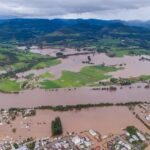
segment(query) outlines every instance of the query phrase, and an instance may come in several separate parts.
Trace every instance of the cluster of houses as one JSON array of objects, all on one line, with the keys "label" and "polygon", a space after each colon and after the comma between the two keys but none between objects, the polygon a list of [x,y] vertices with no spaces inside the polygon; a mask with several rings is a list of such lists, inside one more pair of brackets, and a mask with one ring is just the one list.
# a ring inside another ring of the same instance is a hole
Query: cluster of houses
[{"label": "cluster of houses", "polygon": [[1,110],[0,113],[0,125],[2,125],[4,123],[9,123],[9,119],[10,121],[9,116],[9,115],[8,111],[4,110]]},{"label": "cluster of houses", "polygon": [[36,114],[36,110],[34,109],[29,109],[15,110],[16,109],[12,110],[6,109],[1,109],[0,112],[0,125],[3,125],[5,123],[9,124],[10,122],[16,118],[16,116],[20,116],[25,117],[32,116]]},{"label": "cluster of houses", "polygon": [[76,136],[72,138],[72,141],[78,149],[87,149],[91,147],[92,145],[92,143],[89,138],[86,137]]},{"label": "cluster of houses", "polygon": [[[61,137],[52,137],[54,138],[47,137],[39,139],[35,139],[31,138],[29,140],[25,140],[22,142],[15,143],[6,141],[0,142],[0,150],[92,150],[133,150],[131,149],[137,150],[141,150],[144,145],[146,144],[147,140],[144,134],[137,130],[136,134],[131,134],[127,131],[124,132],[126,133],[119,135],[114,135],[109,139],[108,137],[107,144],[107,148],[105,149],[102,146],[103,139],[100,137],[99,133],[91,129],[87,131],[86,132],[91,136],[86,136],[81,133],[82,134],[74,134],[76,133],[71,134],[71,133],[65,136]],[[92,139],[94,139],[97,141],[98,145],[98,148],[94,140]],[[136,142],[136,144],[132,144],[135,142]]]},{"label": "cluster of houses", "polygon": [[50,143],[51,142],[49,137],[45,137],[45,138],[38,139],[36,140],[34,149],[37,150],[45,148],[46,150],[46,146],[47,148]]},{"label": "cluster of houses", "polygon": [[11,121],[15,119],[18,114],[16,111],[11,111],[7,109],[1,109],[0,112],[0,125],[3,125],[5,123],[9,124]]},{"label": "cluster of houses", "polygon": [[[141,150],[142,146],[144,146],[148,143],[148,139],[146,135],[141,132],[137,129],[133,127],[133,128],[135,132],[130,132],[126,129],[123,134],[119,135],[114,135],[103,137],[102,138],[101,134],[96,131],[92,129],[79,133],[81,134],[70,133],[64,136],[59,137],[55,137],[49,138],[51,137],[46,137],[38,139],[29,138],[29,140],[26,140],[18,142],[11,140],[6,140],[0,141],[0,150],[31,150],[31,146],[33,150],[50,150],[48,149],[57,150],[88,150],[95,149],[97,150],[96,147],[99,147],[99,150],[103,149],[106,150],[130,150],[134,149],[137,150]],[[36,110],[34,109],[24,109],[19,111],[15,110],[1,110],[0,113],[0,123],[9,122],[13,119],[13,117],[20,115],[24,117],[32,116],[36,114]],[[143,106],[147,111],[150,107],[150,105],[143,105]],[[106,145],[106,149],[104,149],[103,143],[107,144]],[[149,114],[146,119],[149,120],[150,116]],[[104,141],[106,140],[107,142]]]},{"label": "cluster of houses", "polygon": [[143,103],[132,108],[132,110],[131,110],[136,117],[149,129],[150,129],[150,103],[148,102],[144,103]]},{"label": "cluster of houses", "polygon": [[140,150],[147,145],[146,141],[147,142],[146,138],[141,132],[137,131],[135,134],[131,134],[128,132],[124,133],[126,134],[118,135],[114,136],[111,140],[107,142],[107,146],[108,150],[130,150],[134,149],[136,150]]},{"label": "cluster of houses", "polygon": [[12,144],[10,142],[4,141],[5,142],[0,142],[0,150],[11,150],[12,148]]},{"label": "cluster of houses", "polygon": [[[2,141],[0,144],[0,150],[30,150],[32,144],[32,149],[35,150],[50,150],[48,149],[57,150],[80,150],[78,149],[88,150],[92,149],[93,145],[94,147],[94,142],[88,137],[84,135],[72,133],[67,134],[69,135],[58,137],[51,137],[53,138],[48,137],[37,139],[30,138],[27,140],[14,142],[7,140],[9,141]],[[87,131],[89,135],[97,140],[101,139],[100,138],[99,134],[95,131],[91,129]]]}]

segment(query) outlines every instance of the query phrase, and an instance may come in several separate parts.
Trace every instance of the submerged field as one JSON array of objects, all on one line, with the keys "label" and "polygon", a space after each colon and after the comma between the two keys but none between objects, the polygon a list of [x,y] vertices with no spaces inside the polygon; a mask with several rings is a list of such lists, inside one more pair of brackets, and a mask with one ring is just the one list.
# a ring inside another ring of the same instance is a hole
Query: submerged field
[{"label": "submerged field", "polygon": [[60,60],[52,58],[54,57],[48,56],[47,56],[30,52],[30,51],[21,50],[17,49],[15,45],[4,45],[0,44],[0,91],[6,93],[15,93],[20,91],[23,90],[23,89],[21,85],[24,82],[20,83],[16,81],[18,81],[16,74],[27,70],[33,69],[37,70],[43,68],[53,66],[58,64],[61,63]]},{"label": "submerged field", "polygon": [[42,87],[43,88],[48,89],[55,88],[72,87],[79,87],[91,84],[92,83],[106,79],[107,79],[111,76],[106,73],[117,71],[118,69],[116,67],[106,66],[91,66],[89,67],[85,67],[80,70],[80,72],[63,71],[62,76],[57,80],[51,81],[53,80],[46,80],[41,83]]},{"label": "submerged field", "polygon": [[[140,60],[141,56],[123,56],[129,54],[127,50],[122,50],[112,47],[111,54],[117,53],[113,57],[106,53],[96,53],[81,54],[90,51],[84,50],[77,51],[77,49],[68,49],[70,48],[63,49],[63,53],[67,55],[71,54],[71,56],[60,58],[55,58],[58,52],[62,51],[60,48],[47,48],[39,49],[36,47],[35,49],[27,50],[20,49],[15,46],[9,45],[0,45],[0,75],[1,79],[0,89],[1,92],[9,93],[13,93],[19,92],[23,90],[37,88],[48,89],[63,88],[78,87],[97,86],[101,86],[100,81],[115,78],[115,82],[108,83],[111,85],[122,84],[124,81],[131,84],[144,81],[150,81],[149,60],[149,56],[145,56],[147,59]],[[118,41],[109,40],[110,44]],[[87,61],[90,56],[90,62]],[[73,55],[79,53],[78,55]],[[136,69],[139,67],[141,69]]]},{"label": "submerged field", "polygon": [[15,81],[14,81],[7,79],[4,79],[0,80],[0,92],[8,93],[19,92],[21,89],[21,85]]},{"label": "submerged field", "polygon": [[[144,114],[144,119],[147,119],[149,103],[150,97],[150,30],[145,28],[129,26],[120,21],[100,21],[91,19],[84,20],[80,19],[74,20],[61,20],[57,19],[44,21],[34,19],[31,21],[27,19],[11,19],[8,21],[0,22],[0,114],[0,146],[6,145],[8,139],[11,144],[14,139],[17,145],[21,140],[23,146],[25,141],[32,145],[29,136],[38,139],[42,139],[41,150],[46,143],[45,137],[51,137],[51,125],[53,125],[53,121],[56,117],[60,117],[64,135],[69,135],[70,131],[80,134],[91,129],[101,134],[102,140],[106,138],[106,142],[100,144],[113,144],[112,140],[108,141],[107,137],[112,137],[112,135],[116,135],[115,141],[119,143],[123,141],[123,146],[127,145],[126,140],[123,135],[120,136],[121,140],[117,141],[118,134],[122,134],[124,129],[128,126],[134,126],[144,133],[149,134],[149,126],[144,125],[133,107],[136,106],[143,109],[138,111]],[[135,139],[134,135],[138,135],[134,133],[128,136],[131,145],[130,139]],[[39,142],[34,142],[33,145],[37,146]],[[119,148],[118,146],[112,145],[112,148]],[[64,144],[66,145],[68,142],[65,138]],[[58,126],[54,126],[58,129],[60,125],[60,121]],[[92,138],[96,140],[97,136],[93,136]],[[87,136],[89,141],[92,136]],[[35,115],[30,117],[30,111],[32,111],[31,115]],[[36,110],[35,114],[32,109]]]},{"label": "submerged field", "polygon": [[0,62],[1,70],[2,70],[6,72],[4,76],[11,76],[11,72],[14,76],[16,75],[15,73],[21,72],[32,69],[32,68],[36,69],[40,69],[43,68],[48,67],[59,64],[61,60],[53,59],[53,57],[43,55],[30,52],[29,50],[20,50],[15,46],[9,45],[11,46],[4,45],[0,45]]},{"label": "submerged field", "polygon": [[[142,56],[109,57],[106,53],[96,53],[72,55],[78,51],[74,49],[65,49],[63,53],[67,54],[71,53],[71,56],[66,57],[57,59],[54,58],[59,49],[53,49],[49,48],[43,49],[35,49],[34,53],[30,51],[27,52],[23,50],[11,51],[10,52],[10,48],[2,50],[6,52],[1,56],[1,60],[5,57],[7,57],[6,61],[1,61],[1,68],[0,69],[5,69],[7,73],[3,75],[1,73],[0,84],[0,91],[4,93],[0,93],[0,100],[1,106],[6,107],[33,107],[37,106],[50,105],[54,106],[58,105],[75,104],[81,104],[107,102],[119,102],[142,101],[146,101],[150,99],[149,90],[150,71],[149,69],[150,65],[149,56],[145,54],[146,60],[140,60]],[[87,62],[90,55],[91,63]],[[109,83],[103,86],[102,82],[106,82]],[[13,70],[10,66],[15,66]],[[113,86],[113,91],[109,90]]]}]

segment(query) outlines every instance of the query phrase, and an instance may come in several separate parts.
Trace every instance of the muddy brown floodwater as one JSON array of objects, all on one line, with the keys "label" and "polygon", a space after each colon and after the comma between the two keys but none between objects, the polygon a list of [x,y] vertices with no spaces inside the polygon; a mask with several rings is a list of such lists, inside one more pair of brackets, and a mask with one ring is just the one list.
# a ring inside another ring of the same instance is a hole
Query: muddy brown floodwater
[{"label": "muddy brown floodwater", "polygon": [[[114,92],[106,91],[94,91],[89,88],[86,87],[82,88],[77,88],[77,90],[72,90],[70,91],[66,89],[61,89],[55,92],[56,91],[46,91],[38,89],[30,91],[24,91],[24,92],[17,95],[13,94],[0,94],[0,103],[2,107],[15,106],[22,107],[45,105],[67,105],[91,103],[111,102],[118,102],[141,101],[150,101],[150,98],[149,89],[144,89],[144,87],[140,88],[137,88],[138,84],[137,86],[131,89],[129,87],[125,87]],[[113,77],[135,77],[143,75],[150,75],[150,62],[148,61],[140,61],[138,60],[142,57],[140,56],[131,56],[117,57],[111,58],[107,56],[104,54],[100,54],[96,53],[95,55],[91,54],[91,60],[95,65],[99,65],[104,63],[106,65],[114,65],[118,66],[123,65],[124,69],[114,72],[110,73]],[[32,70],[17,74],[20,77],[25,76],[31,73],[34,73],[35,75],[39,75],[45,72],[49,72],[53,74],[54,74],[55,78],[56,79],[60,77],[62,73],[63,70],[68,70],[77,72],[78,71],[85,66],[89,66],[89,64],[83,64],[82,61],[86,61],[87,59],[87,55],[81,55],[77,56],[72,56],[62,60],[61,64],[56,65],[49,68],[46,68],[38,70]],[[44,52],[42,49],[42,53]],[[145,85],[141,85],[139,86],[143,86]],[[145,56],[148,57],[149,59],[149,56]]]},{"label": "muddy brown floodwater", "polygon": [[[13,137],[13,139],[24,138],[22,139],[33,136],[32,137],[40,138],[41,137],[51,136],[50,124],[53,119],[58,116],[60,117],[62,122],[64,133],[69,132],[75,132],[79,133],[79,132],[91,129],[93,129],[99,132],[103,135],[105,135],[111,133],[116,134],[121,133],[123,128],[125,128],[129,125],[133,125],[144,132],[148,132],[148,129],[140,122],[135,118],[133,114],[129,111],[127,107],[113,107],[107,108],[109,107],[106,108],[101,108],[87,109],[79,111],[58,112],[54,112],[49,110],[41,110],[37,111],[37,115],[34,117],[29,117],[25,119],[20,118],[22,117],[17,118],[14,122],[11,123],[11,125],[5,125],[5,124],[0,126],[0,139],[8,138]],[[16,128],[16,133],[12,133],[12,128]]]},{"label": "muddy brown floodwater", "polygon": [[[19,117],[9,125],[4,124],[0,126],[0,139],[6,140],[11,138],[16,139],[24,139],[32,136],[38,138],[49,136],[51,136],[51,122],[55,117],[59,116],[62,121],[64,133],[69,132],[79,132],[91,129],[95,130],[99,132],[103,135],[111,133],[115,134],[117,133],[121,133],[123,128],[127,127],[129,125],[133,125],[144,132],[149,132],[149,130],[138,120],[135,117],[128,109],[127,107],[106,107],[102,108],[94,108],[86,109],[79,111],[58,112],[54,112],[50,110],[38,110],[36,116],[22,119],[24,118]],[[68,105],[83,104],[94,103],[92,104],[101,103],[115,103],[137,101],[150,101],[150,89],[144,89],[145,84],[142,83],[132,85],[132,89],[128,86],[121,88],[117,86],[117,91],[96,90],[92,90],[91,87],[71,88],[71,90],[67,89],[68,88],[50,91],[46,91],[41,89],[27,90],[22,92],[18,94],[8,94],[0,93],[0,108],[21,107],[31,107],[51,105],[53,106],[60,105]],[[96,65],[99,65],[105,63],[105,65],[116,65],[118,66],[123,65],[124,69],[116,72],[110,73],[115,77],[127,77],[145,75],[150,75],[150,62],[146,61],[139,61],[140,56],[127,56],[120,58],[111,58],[103,54],[96,54],[94,55],[90,55],[93,63]],[[20,78],[34,72],[35,75],[39,75],[45,72],[49,72],[55,75],[55,80],[61,76],[63,70],[68,70],[78,72],[83,66],[89,66],[89,64],[83,64],[82,61],[87,61],[87,55],[81,55],[77,56],[73,56],[66,59],[62,59],[62,63],[58,65],[48,68],[37,70],[32,70],[24,72],[17,74]],[[46,54],[53,56],[55,54],[55,50],[50,53],[49,54],[49,50],[41,51],[35,48],[33,52],[37,53]],[[16,128],[16,133],[11,132],[13,128]]]},{"label": "muddy brown floodwater", "polygon": [[108,102],[113,103],[136,101],[150,101],[150,89],[146,89],[144,88],[144,84],[139,86],[141,86],[141,88],[136,88],[140,85],[139,84],[135,84],[130,90],[130,86],[124,87],[121,90],[118,86],[118,90],[113,92],[109,91],[97,90],[93,90],[90,88],[86,87],[74,89],[74,88],[70,90],[68,89],[60,89],[56,91],[46,91],[41,89],[29,90],[24,91],[18,94],[6,94],[0,93],[0,107],[2,108],[15,107],[31,107],[49,105],[54,105],[52,106],[59,105],[70,105],[81,104],[94,103],[92,104],[99,103],[104,103]]},{"label": "muddy brown floodwater", "polygon": [[[125,69],[123,69],[113,73],[110,73],[115,77],[136,77],[142,75],[150,75],[150,62],[148,61],[140,61],[138,60],[142,57],[138,56],[125,56],[120,58],[118,57],[111,58],[107,56],[104,54],[100,54],[96,53],[95,55],[91,54],[85,55],[71,56],[65,59],[61,59],[61,64],[47,68],[36,70],[31,70],[17,74],[18,77],[23,77],[33,73],[34,74],[37,76],[46,72],[48,72],[52,73],[55,77],[55,79],[57,79],[62,75],[62,71],[64,70],[73,71],[77,72],[81,70],[81,68],[86,67],[84,66],[89,66],[89,64],[84,64],[81,62],[86,61],[87,61],[87,56],[91,56],[91,61],[96,65],[100,65],[104,63],[106,65],[113,65],[120,66],[121,63]],[[148,55],[147,57],[149,58]]]}]

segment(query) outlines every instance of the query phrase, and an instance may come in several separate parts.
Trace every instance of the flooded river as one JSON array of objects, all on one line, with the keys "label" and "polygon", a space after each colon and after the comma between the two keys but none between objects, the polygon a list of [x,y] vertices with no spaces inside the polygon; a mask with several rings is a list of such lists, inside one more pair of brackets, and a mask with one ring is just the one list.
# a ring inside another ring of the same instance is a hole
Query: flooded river
[{"label": "flooded river", "polygon": [[122,88],[121,90],[119,86],[117,91],[113,91],[93,90],[90,88],[86,87],[74,89],[68,90],[70,89],[60,89],[56,91],[46,91],[41,89],[29,90],[24,91],[18,94],[6,94],[0,93],[0,106],[1,108],[14,107],[30,107],[48,105],[54,105],[52,106],[59,105],[70,105],[81,104],[94,103],[92,104],[99,103],[104,103],[108,102],[113,103],[121,102],[140,101],[150,101],[150,89],[145,89],[143,84],[142,88],[138,88],[138,85],[135,85],[131,90],[129,86]]}]

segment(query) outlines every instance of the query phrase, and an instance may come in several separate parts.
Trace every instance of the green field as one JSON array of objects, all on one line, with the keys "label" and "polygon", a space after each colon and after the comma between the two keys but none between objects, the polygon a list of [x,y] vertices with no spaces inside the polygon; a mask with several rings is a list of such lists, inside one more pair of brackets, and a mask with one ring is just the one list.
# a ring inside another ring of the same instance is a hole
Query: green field
[{"label": "green field", "polygon": [[118,78],[120,79],[116,78],[111,78],[110,80],[110,84],[115,84],[124,85],[128,85],[140,82],[145,81],[149,81],[150,79],[150,75],[143,75],[141,76],[136,77],[124,78]]},{"label": "green field", "polygon": [[63,71],[62,76],[57,80],[51,81],[53,80],[46,80],[41,83],[41,86],[45,89],[57,88],[72,87],[79,87],[88,85],[101,80],[106,79],[112,76],[106,74],[110,72],[117,71],[118,69],[119,68],[108,66],[91,66],[89,67],[85,67],[80,70],[80,72]]},{"label": "green field", "polygon": [[56,59],[46,55],[44,55],[33,53],[29,51],[18,50],[17,48],[12,46],[13,47],[9,47],[6,45],[0,45],[0,70],[3,70],[7,72],[5,75],[1,75],[2,79],[4,76],[4,78],[15,77],[16,73],[22,72],[33,69],[40,69],[56,65],[62,62],[58,59]]},{"label": "green field", "polygon": [[60,63],[61,63],[61,61],[57,59],[51,59],[49,60],[44,62],[40,62],[31,68],[34,69],[40,69],[52,66],[56,65]]},{"label": "green field", "polygon": [[[15,46],[7,45],[8,44],[1,45],[0,43],[0,70],[5,71],[6,71],[6,73],[0,75],[0,92],[9,93],[16,93],[23,89],[20,83],[17,83],[16,78],[17,78],[16,75],[17,73],[33,69],[39,69],[56,65],[60,63],[60,60],[56,59],[53,59],[52,57],[39,54],[32,53],[28,51],[18,50]],[[48,75],[44,74],[46,80],[47,79],[46,76],[48,77],[49,76],[50,78],[50,75],[46,74]],[[15,80],[10,80],[10,79],[14,79]]]},{"label": "green field", "polygon": [[42,78],[46,78],[49,79],[50,78],[54,78],[54,75],[48,72],[42,74],[38,77]]},{"label": "green field", "polygon": [[6,93],[10,93],[19,92],[21,90],[20,83],[15,82],[17,81],[7,79],[3,79],[1,80],[0,81],[0,91]]}]

